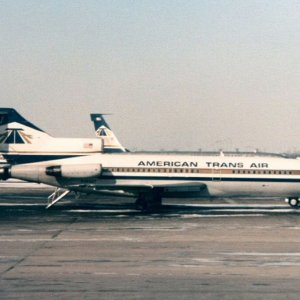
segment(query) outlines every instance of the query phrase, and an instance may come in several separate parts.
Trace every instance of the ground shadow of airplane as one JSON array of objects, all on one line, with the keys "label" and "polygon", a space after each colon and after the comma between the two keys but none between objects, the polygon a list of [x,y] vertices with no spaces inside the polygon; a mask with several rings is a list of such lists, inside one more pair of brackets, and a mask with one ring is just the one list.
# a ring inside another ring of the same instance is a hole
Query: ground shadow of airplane
[{"label": "ground shadow of airplane", "polygon": [[267,204],[217,204],[168,204],[163,205],[160,210],[150,213],[143,213],[135,209],[135,205],[127,200],[119,201],[114,203],[94,201],[88,203],[83,200],[77,201],[67,199],[54,207],[46,211],[44,203],[40,202],[36,203],[17,202],[9,204],[0,202],[0,220],[5,220],[23,218],[31,218],[44,216],[47,217],[65,217],[68,219],[72,217],[79,217],[83,220],[120,217],[127,218],[143,217],[148,218],[189,217],[203,217],[254,216],[291,215],[296,215],[300,213],[300,210],[293,209],[283,204],[279,205],[275,203]]}]

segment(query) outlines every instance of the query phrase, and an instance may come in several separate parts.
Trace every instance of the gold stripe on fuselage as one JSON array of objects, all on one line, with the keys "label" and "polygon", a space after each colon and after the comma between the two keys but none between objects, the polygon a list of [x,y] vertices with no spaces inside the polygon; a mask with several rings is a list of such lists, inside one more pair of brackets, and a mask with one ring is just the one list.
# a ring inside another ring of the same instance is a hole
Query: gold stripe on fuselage
[{"label": "gold stripe on fuselage", "polygon": [[207,168],[203,169],[197,168],[143,168],[121,167],[112,167],[110,168],[104,168],[103,172],[116,173],[174,173],[178,174],[182,173],[189,174],[213,174],[217,175],[221,174],[228,175],[232,174],[237,175],[248,175],[252,174],[259,175],[289,175],[293,176],[300,175],[300,170],[262,170],[254,169],[256,170],[250,169],[217,169]]}]

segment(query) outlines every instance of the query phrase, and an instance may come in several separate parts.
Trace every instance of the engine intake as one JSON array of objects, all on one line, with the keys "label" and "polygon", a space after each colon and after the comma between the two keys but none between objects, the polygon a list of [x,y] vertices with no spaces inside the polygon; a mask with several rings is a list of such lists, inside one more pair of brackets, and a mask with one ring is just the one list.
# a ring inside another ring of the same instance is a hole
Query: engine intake
[{"label": "engine intake", "polygon": [[67,178],[84,178],[97,177],[101,175],[102,168],[100,164],[88,164],[86,165],[80,164],[76,165],[62,165],[50,166],[46,168],[46,174],[50,176],[60,177]]},{"label": "engine intake", "polygon": [[10,170],[10,166],[6,165],[2,166],[0,168],[0,180],[6,180],[10,178],[11,176]]}]

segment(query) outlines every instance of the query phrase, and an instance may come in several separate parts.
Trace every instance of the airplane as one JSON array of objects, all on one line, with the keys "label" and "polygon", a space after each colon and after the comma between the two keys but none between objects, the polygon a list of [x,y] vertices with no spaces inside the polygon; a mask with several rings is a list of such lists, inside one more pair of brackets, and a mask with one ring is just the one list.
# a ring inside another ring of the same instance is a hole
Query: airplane
[{"label": "airplane", "polygon": [[94,114],[90,114],[91,119],[94,123],[95,130],[96,136],[102,138],[103,141],[105,146],[105,152],[107,153],[111,153],[130,152],[125,148],[123,147],[105,120],[104,117],[105,114],[93,113]]},{"label": "airplane", "polygon": [[121,153],[108,154],[102,153],[72,158],[25,164],[5,166],[0,169],[2,179],[12,178],[51,185],[57,188],[48,199],[48,209],[72,191],[79,193],[85,192],[90,193],[112,192],[117,191],[125,193],[136,198],[136,208],[146,212],[156,210],[160,208],[164,197],[202,198],[229,197],[284,197],[293,209],[299,206],[300,184],[300,159],[292,158],[277,154],[261,154],[257,153],[247,154],[238,153],[229,155],[223,153],[212,155],[201,154],[195,155],[185,155],[133,153]]},{"label": "airplane", "polygon": [[[125,148],[116,142],[118,142],[113,132],[109,130],[110,136],[114,138],[115,143],[112,145],[109,139],[100,137],[96,138],[57,138],[51,136],[23,117],[13,108],[0,108],[0,164],[17,164],[28,163],[73,157],[92,154],[102,152],[110,152],[112,146],[113,146],[115,151],[123,152]],[[102,115],[98,113],[98,116],[102,116],[102,120],[103,126],[109,128]]]}]

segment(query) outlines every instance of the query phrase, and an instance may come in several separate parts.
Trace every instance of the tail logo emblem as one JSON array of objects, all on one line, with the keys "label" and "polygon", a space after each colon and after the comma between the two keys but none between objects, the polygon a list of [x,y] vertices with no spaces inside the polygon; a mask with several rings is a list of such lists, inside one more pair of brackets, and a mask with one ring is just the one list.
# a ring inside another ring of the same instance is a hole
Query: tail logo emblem
[{"label": "tail logo emblem", "polygon": [[13,128],[10,128],[6,129],[6,132],[0,135],[0,144],[31,144],[30,138],[31,140],[32,136],[24,133],[23,130],[24,129]]},{"label": "tail logo emblem", "polygon": [[100,127],[96,132],[97,136],[103,137],[107,136],[106,128],[104,127]]}]

